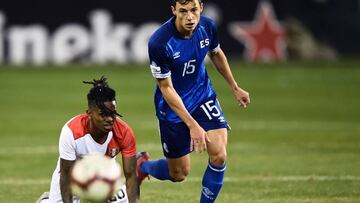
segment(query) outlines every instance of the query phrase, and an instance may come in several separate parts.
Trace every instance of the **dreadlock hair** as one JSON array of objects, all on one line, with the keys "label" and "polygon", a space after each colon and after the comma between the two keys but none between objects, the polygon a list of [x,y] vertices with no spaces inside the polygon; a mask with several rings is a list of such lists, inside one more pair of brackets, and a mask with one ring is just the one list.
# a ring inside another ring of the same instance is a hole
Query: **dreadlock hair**
[{"label": "dreadlock hair", "polygon": [[83,83],[88,84],[92,84],[93,86],[87,95],[88,105],[91,106],[95,105],[103,111],[105,115],[113,115],[115,114],[120,116],[117,112],[108,108],[104,105],[104,102],[110,101],[114,101],[116,93],[113,89],[109,87],[108,83],[106,82],[107,78],[104,77],[106,76],[102,76],[99,80],[93,79],[93,81],[83,81]]},{"label": "dreadlock hair", "polygon": [[[181,4],[186,4],[193,1],[194,0],[171,0],[171,5],[175,7],[176,3],[177,2]],[[201,5],[202,1],[203,0],[198,0]]]}]

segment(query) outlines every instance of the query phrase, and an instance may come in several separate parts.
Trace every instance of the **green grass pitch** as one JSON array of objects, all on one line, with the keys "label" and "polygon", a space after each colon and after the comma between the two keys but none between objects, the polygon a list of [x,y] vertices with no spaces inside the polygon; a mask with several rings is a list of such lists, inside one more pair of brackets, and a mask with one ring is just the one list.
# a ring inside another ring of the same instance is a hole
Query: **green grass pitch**
[{"label": "green grass pitch", "polygon": [[[208,69],[226,117],[232,128],[229,136],[227,169],[225,183],[219,196],[217,202],[222,203],[298,203],[311,202],[328,203],[347,202],[351,203],[360,202],[360,60],[329,63],[322,62],[312,63],[258,64],[235,63],[231,64],[235,76],[241,86],[250,92],[252,101],[250,106],[246,109],[239,108],[224,80],[209,66]],[[112,87],[117,91],[118,111],[124,115],[123,119],[131,125],[137,137],[138,149],[149,151],[154,159],[162,156],[153,104],[153,93],[155,82],[147,65],[105,66],[79,66],[73,65],[64,67],[18,67],[0,66],[0,202],[13,203],[34,202],[42,192],[48,190],[52,173],[56,164],[58,155],[57,148],[60,129],[69,118],[86,111],[86,96],[89,86],[82,84],[83,80],[98,78],[103,74],[107,76]],[[207,154],[192,154],[192,170],[187,180],[182,183],[163,182],[152,179],[144,182],[141,188],[141,198],[143,203],[193,203],[198,202],[201,186],[201,178],[207,162]]]}]

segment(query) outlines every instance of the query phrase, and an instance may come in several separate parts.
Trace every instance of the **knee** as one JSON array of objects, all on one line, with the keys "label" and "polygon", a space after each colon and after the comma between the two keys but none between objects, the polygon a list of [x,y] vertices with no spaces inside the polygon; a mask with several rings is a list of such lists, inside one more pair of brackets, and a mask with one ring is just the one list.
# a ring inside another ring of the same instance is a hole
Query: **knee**
[{"label": "knee", "polygon": [[220,152],[210,156],[209,159],[210,157],[210,163],[215,166],[223,166],[225,163],[227,158],[227,154],[226,151],[222,151],[224,152]]},{"label": "knee", "polygon": [[189,174],[190,168],[184,167],[186,168],[179,168],[174,170],[170,170],[169,173],[171,174],[168,174],[172,177],[172,181],[175,182],[182,182],[187,176]]}]

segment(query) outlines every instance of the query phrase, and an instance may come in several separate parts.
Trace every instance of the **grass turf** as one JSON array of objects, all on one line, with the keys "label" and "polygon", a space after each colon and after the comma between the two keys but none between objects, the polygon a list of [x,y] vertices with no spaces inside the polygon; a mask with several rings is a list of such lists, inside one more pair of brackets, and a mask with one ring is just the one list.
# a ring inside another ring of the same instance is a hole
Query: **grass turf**
[{"label": "grass turf", "polygon": [[[226,203],[253,202],[275,203],[280,202],[360,202],[360,104],[360,62],[354,61],[332,63],[315,62],[311,63],[257,64],[231,63],[233,71],[240,85],[250,92],[252,101],[250,106],[245,110],[238,107],[229,89],[219,75],[209,66],[209,73],[228,121],[232,127],[229,137],[227,170],[225,183],[217,201]],[[110,85],[117,91],[118,109],[124,116],[124,120],[132,126],[137,137],[138,149],[149,151],[154,159],[162,156],[152,98],[155,83],[146,65],[108,66],[72,66],[63,67],[29,67],[25,68],[5,66],[0,66],[0,202],[34,202],[43,191],[48,190],[49,182],[57,160],[57,148],[59,132],[63,124],[74,115],[85,112],[86,106],[86,96],[89,86],[82,84],[82,80],[90,80],[105,75],[109,78]],[[198,202],[201,186],[201,178],[207,162],[206,154],[192,154],[192,170],[187,180],[182,183],[161,182],[152,179],[143,183],[141,194],[142,202],[173,203]]]}]

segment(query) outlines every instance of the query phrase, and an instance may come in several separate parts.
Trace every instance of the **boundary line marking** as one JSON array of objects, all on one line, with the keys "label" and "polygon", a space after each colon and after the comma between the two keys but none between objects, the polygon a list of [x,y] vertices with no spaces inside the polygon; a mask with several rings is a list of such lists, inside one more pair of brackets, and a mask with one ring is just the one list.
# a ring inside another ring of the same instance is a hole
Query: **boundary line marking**
[{"label": "boundary line marking", "polygon": [[[58,154],[58,146],[56,145],[51,145],[49,146],[42,146],[22,147],[6,147],[0,148],[0,155],[39,155],[54,154]],[[139,144],[137,147],[138,149],[150,151],[155,151],[157,152],[162,151],[161,144],[159,143],[150,143],[146,144]]]},{"label": "boundary line marking", "polygon": [[[225,177],[225,182],[237,183],[244,182],[249,182],[253,181],[260,182],[302,182],[313,181],[317,182],[332,181],[360,181],[360,176],[321,176],[311,175],[309,176],[282,176],[266,177],[258,176],[236,177]],[[10,178],[5,179],[0,179],[0,185],[14,185],[18,186],[25,185],[50,185],[52,179],[30,179]],[[203,177],[190,177],[185,180],[185,182],[201,182]],[[151,177],[150,182],[153,183],[159,183],[164,182]]]}]

